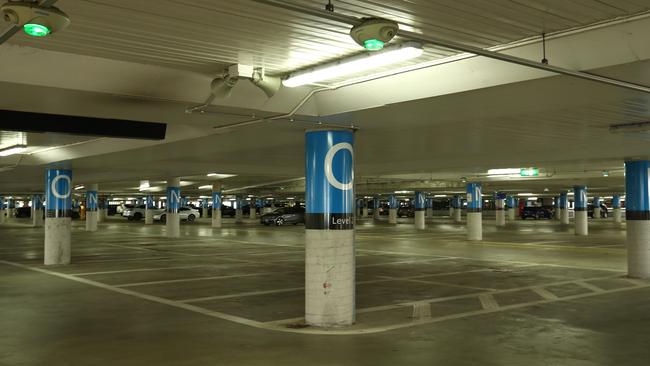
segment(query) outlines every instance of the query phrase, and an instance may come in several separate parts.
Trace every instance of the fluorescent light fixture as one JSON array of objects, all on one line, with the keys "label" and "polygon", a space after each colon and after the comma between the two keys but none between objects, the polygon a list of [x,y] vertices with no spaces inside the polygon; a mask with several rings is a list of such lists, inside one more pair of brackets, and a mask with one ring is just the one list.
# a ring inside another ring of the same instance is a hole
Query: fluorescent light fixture
[{"label": "fluorescent light fixture", "polygon": [[213,177],[221,179],[226,178],[232,177],[236,175],[232,174],[228,174],[212,173],[208,173],[207,176],[209,177]]},{"label": "fluorescent light fixture", "polygon": [[406,194],[415,193],[412,191],[402,190],[404,191],[396,191],[393,193],[398,194]]},{"label": "fluorescent light fixture", "polygon": [[140,183],[139,187],[139,191],[143,191],[148,189],[150,188],[150,184],[148,180],[142,180]]},{"label": "fluorescent light fixture", "polygon": [[285,199],[290,200],[295,200],[295,198],[293,197],[288,197]]},{"label": "fluorescent light fixture", "polygon": [[202,185],[204,186],[199,186],[198,189],[201,190],[207,190],[212,189],[212,185]]},{"label": "fluorescent light fixture", "polygon": [[340,60],[332,63],[328,63],[309,69],[291,74],[283,81],[283,85],[287,87],[295,87],[333,79],[381,67],[419,57],[423,52],[422,45],[416,42],[406,42],[402,44],[388,47],[382,50],[369,53],[365,53]]},{"label": "fluorescent light fixture", "polygon": [[494,175],[498,176],[503,175],[519,175],[521,170],[521,168],[503,168],[501,169],[489,169],[487,173],[489,174],[487,175]]},{"label": "fluorescent light fixture", "polygon": [[530,197],[526,200],[531,201],[537,201],[538,199],[538,197]]},{"label": "fluorescent light fixture", "polygon": [[532,193],[518,193],[517,196],[527,197],[528,196],[534,196],[534,194]]},{"label": "fluorescent light fixture", "polygon": [[433,196],[435,197],[433,198],[445,198],[448,196],[443,194],[438,194]]},{"label": "fluorescent light fixture", "polygon": [[74,190],[80,190],[85,188],[85,186],[81,185],[74,187]]},{"label": "fluorescent light fixture", "polygon": [[21,145],[23,144],[19,145],[16,145],[10,146],[6,148],[0,149],[0,156],[8,156],[25,152],[27,149],[27,145]]}]

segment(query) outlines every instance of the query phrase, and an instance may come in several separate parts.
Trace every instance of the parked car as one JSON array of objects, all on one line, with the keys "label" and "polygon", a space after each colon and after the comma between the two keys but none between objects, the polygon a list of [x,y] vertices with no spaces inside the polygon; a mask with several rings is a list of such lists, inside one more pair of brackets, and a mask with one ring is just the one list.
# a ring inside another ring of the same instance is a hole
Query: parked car
[{"label": "parked car", "polygon": [[415,210],[413,206],[401,206],[403,207],[399,207],[397,211],[397,216],[400,217],[414,217],[415,215]]},{"label": "parked car", "polygon": [[[608,216],[608,209],[606,205],[602,203],[600,205],[601,210],[600,213],[601,218],[607,218]],[[594,205],[590,204],[588,206],[588,216],[589,218],[593,218],[594,216],[594,211],[593,206]]]},{"label": "parked car", "polygon": [[530,207],[524,207],[520,214],[521,219],[533,218],[534,219],[553,219],[553,212],[551,209],[544,207],[528,206]]},{"label": "parked car", "polygon": [[300,223],[304,224],[305,220],[305,208],[303,207],[293,206],[295,207],[286,207],[277,209],[273,212],[262,215],[260,220],[262,224],[267,225],[275,224],[277,226],[281,226],[285,224],[292,224],[296,225]]},{"label": "parked car", "polygon": [[[180,207],[179,210],[179,216],[181,221],[194,222],[200,215],[199,211],[193,208],[189,207]],[[164,210],[160,210],[154,213],[153,218],[154,221],[159,221],[165,223],[167,216],[167,212]]]},{"label": "parked car", "polygon": [[145,214],[146,206],[144,205],[135,206],[131,205],[127,205],[123,210],[122,212],[122,216],[127,218],[130,221],[134,221],[132,220],[138,221],[144,218]]},{"label": "parked car", "polygon": [[390,209],[388,204],[380,204],[379,211],[379,215],[389,215],[389,209]]},{"label": "parked car", "polygon": [[30,218],[31,216],[31,207],[20,207],[16,209],[16,218]]}]

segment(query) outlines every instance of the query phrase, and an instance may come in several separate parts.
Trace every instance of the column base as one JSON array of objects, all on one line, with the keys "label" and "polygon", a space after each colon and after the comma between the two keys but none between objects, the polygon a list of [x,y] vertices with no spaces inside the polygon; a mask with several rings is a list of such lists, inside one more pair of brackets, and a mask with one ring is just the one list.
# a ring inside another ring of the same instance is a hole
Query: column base
[{"label": "column base", "polygon": [[596,220],[601,218],[601,209],[599,208],[594,208],[593,215],[593,219],[595,219]]},{"label": "column base", "polygon": [[496,213],[496,226],[499,227],[504,227],[506,226],[506,222],[505,211],[501,210],[497,210]]},{"label": "column base", "polygon": [[86,213],[86,231],[90,232],[94,232],[97,231],[97,226],[98,228],[97,222],[98,212],[96,211],[89,211],[87,212]]},{"label": "column base", "polygon": [[467,240],[474,241],[482,241],[482,212],[468,212],[467,215]]},{"label": "column base", "polygon": [[216,209],[212,211],[212,228],[221,228],[222,226],[222,220],[221,211],[220,209]]},{"label": "column base", "polygon": [[560,215],[561,219],[561,224],[565,225],[569,225],[570,224],[569,213],[568,209],[561,209]]},{"label": "column base", "polygon": [[397,224],[397,209],[393,208],[390,208],[389,211],[389,215],[388,220],[389,224]]},{"label": "column base", "polygon": [[41,209],[37,209],[33,211],[32,215],[33,215],[32,219],[33,227],[43,227],[44,225],[44,221],[43,210]]},{"label": "column base", "polygon": [[153,219],[153,210],[151,209],[146,209],[145,212],[145,219],[144,221],[145,225],[152,225],[154,220]]},{"label": "column base", "polygon": [[45,218],[45,224],[44,247],[44,265],[65,265],[70,263],[71,259],[71,218]]},{"label": "column base", "polygon": [[426,227],[425,220],[425,211],[415,211],[415,228],[418,230],[425,230],[425,225]]},{"label": "column base", "polygon": [[459,208],[455,209],[454,210],[454,223],[462,223],[462,209],[457,209]]},{"label": "column base", "polygon": [[166,233],[167,237],[172,238],[176,238],[180,237],[180,217],[178,213],[166,213]]},{"label": "column base", "polygon": [[650,220],[627,220],[626,226],[627,238],[627,253],[628,273],[629,277],[645,279],[650,278]]},{"label": "column base", "polygon": [[305,320],[307,324],[322,327],[336,327],[352,325],[355,321],[355,275],[354,230],[316,230],[306,229],[305,263]]},{"label": "column base", "polygon": [[237,209],[236,212],[235,219],[235,223],[240,224],[243,222],[243,213],[241,209]]},{"label": "column base", "polygon": [[575,211],[575,234],[580,236],[584,236],[588,235],[588,215],[587,211]]},{"label": "column base", "polygon": [[613,211],[614,222],[617,223],[621,223],[622,221],[622,212],[620,208],[614,208]]}]

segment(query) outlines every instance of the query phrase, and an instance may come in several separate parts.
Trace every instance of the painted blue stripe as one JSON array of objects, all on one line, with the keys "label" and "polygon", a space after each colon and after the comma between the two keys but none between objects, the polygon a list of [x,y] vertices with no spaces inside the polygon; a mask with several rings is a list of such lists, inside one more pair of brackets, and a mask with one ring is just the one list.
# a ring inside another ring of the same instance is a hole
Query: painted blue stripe
[{"label": "painted blue stripe", "polygon": [[621,200],[620,195],[614,195],[612,200],[612,204],[613,208],[621,208]]},{"label": "painted blue stripe", "polygon": [[426,207],[426,200],[425,193],[423,192],[416,192],[415,195],[415,204],[414,202],[415,209],[425,209]]},{"label": "painted blue stripe", "polygon": [[587,187],[585,186],[574,186],[574,208],[579,209],[586,209],[588,201],[587,196]]},{"label": "painted blue stripe", "polygon": [[480,183],[468,183],[466,188],[467,200],[467,208],[473,210],[482,208],[481,200],[483,199],[481,194],[482,188]]},{"label": "painted blue stripe", "polygon": [[650,186],[649,179],[650,161],[646,160],[639,160],[637,161],[630,161],[626,162],[625,167],[626,199],[626,211],[639,212],[643,212],[650,211]]}]

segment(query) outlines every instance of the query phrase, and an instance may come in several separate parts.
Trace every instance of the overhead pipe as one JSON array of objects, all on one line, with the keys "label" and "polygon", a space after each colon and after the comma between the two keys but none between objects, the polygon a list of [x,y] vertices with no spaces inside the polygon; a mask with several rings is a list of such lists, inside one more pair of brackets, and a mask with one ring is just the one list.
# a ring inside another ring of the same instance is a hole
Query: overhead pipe
[{"label": "overhead pipe", "polygon": [[[645,93],[650,93],[650,87],[598,75],[586,72],[577,71],[550,65],[527,59],[492,51],[485,49],[456,42],[437,38],[399,29],[397,33],[398,36],[409,40],[426,43],[459,51],[478,55],[493,59],[563,75],[569,76],[600,83]],[[258,3],[274,7],[288,10],[329,20],[354,26],[359,24],[363,21],[358,18],[332,12],[311,8],[307,8],[275,0],[251,0]]]}]

